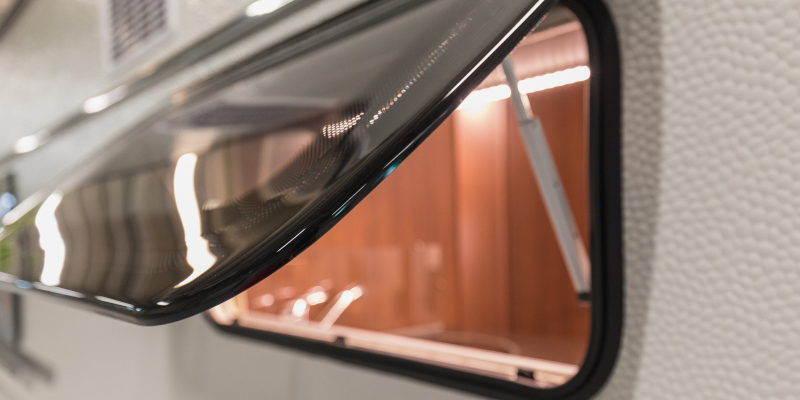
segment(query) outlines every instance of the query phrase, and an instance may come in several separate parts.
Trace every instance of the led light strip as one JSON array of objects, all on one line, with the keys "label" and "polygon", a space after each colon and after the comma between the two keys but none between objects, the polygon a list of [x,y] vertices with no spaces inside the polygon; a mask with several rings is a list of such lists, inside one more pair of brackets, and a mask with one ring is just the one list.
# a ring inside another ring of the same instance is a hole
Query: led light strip
[{"label": "led light strip", "polygon": [[[590,76],[590,70],[586,65],[559,71],[526,79],[519,81],[518,86],[520,92],[526,94],[587,80]],[[511,94],[510,88],[506,85],[499,85],[484,89],[473,91],[461,104],[457,109],[465,109],[474,108],[491,102],[509,98]]]}]

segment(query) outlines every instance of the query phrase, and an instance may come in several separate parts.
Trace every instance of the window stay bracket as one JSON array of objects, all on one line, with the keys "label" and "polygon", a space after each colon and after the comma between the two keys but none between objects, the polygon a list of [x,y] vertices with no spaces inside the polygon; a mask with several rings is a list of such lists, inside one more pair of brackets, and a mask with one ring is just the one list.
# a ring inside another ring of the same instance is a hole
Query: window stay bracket
[{"label": "window stay bracket", "polygon": [[509,55],[502,63],[503,68],[511,93],[511,101],[516,115],[524,145],[558,241],[561,252],[566,264],[571,280],[579,299],[583,301],[589,301],[591,262],[586,248],[580,236],[557,170],[539,118],[533,116],[527,96],[519,91],[517,78],[515,74],[512,62]]}]

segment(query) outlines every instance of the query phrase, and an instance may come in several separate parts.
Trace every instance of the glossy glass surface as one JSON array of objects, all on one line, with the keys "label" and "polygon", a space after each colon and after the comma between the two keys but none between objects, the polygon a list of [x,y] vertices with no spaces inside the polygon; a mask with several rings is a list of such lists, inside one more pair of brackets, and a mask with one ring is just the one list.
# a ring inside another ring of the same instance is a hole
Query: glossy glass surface
[{"label": "glossy glass surface", "polygon": [[551,3],[543,1],[440,0],[427,2],[390,1],[373,3],[281,50],[259,54],[218,76],[173,95],[173,105],[148,120],[63,183],[28,200],[3,218],[4,226],[0,243],[0,282],[8,287],[49,294],[82,303],[114,316],[142,324],[166,323],[201,312],[231,297],[273,273],[327,231],[398,165],[535,24]]},{"label": "glossy glass surface", "polygon": [[[554,231],[541,186],[537,182],[510,99],[491,95],[509,86],[491,75],[399,167],[330,231],[276,273],[208,313],[225,329],[233,326],[252,335],[280,335],[305,341],[307,346],[326,344],[342,349],[371,352],[464,371],[532,387],[556,387],[573,377],[583,362],[590,336],[590,304],[579,300]],[[556,8],[510,55],[533,113],[540,122],[565,193],[583,243],[590,244],[588,97],[590,85],[587,42],[581,24],[564,9]],[[548,25],[553,15],[563,17]]]}]

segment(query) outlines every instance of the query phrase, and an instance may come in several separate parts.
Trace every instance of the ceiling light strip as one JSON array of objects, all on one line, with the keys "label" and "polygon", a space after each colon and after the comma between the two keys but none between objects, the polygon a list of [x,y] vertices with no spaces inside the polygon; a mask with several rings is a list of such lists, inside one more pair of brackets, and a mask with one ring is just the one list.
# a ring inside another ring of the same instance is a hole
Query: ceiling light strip
[{"label": "ceiling light strip", "polygon": [[[572,68],[530,78],[519,81],[518,86],[521,93],[527,94],[587,80],[591,76],[590,69],[586,66],[581,66]],[[506,85],[499,85],[484,89],[473,91],[461,104],[457,109],[465,109],[477,107],[491,102],[509,98],[511,94],[510,88]]]}]

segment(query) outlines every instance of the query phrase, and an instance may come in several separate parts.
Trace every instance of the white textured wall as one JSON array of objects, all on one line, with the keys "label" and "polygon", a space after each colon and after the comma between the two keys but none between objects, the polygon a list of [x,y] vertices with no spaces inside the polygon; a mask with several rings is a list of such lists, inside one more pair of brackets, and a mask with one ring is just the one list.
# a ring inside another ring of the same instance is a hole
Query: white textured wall
[{"label": "white textured wall", "polygon": [[624,132],[626,276],[626,334],[618,368],[602,399],[795,399],[800,397],[800,27],[797,1],[688,1],[614,0],[613,5],[621,36],[625,69]]}]

